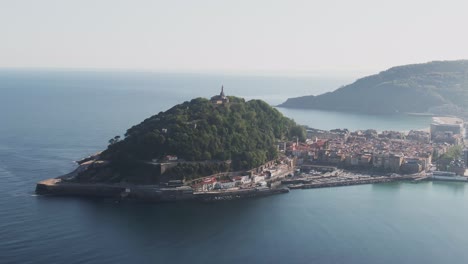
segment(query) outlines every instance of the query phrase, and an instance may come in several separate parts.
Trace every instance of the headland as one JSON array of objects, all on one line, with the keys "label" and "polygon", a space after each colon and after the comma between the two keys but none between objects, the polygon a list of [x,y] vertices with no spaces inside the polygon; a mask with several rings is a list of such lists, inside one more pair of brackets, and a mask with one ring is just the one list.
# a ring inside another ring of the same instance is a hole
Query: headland
[{"label": "headland", "polygon": [[468,95],[466,91],[468,61],[464,60],[454,61],[436,61],[419,64],[397,66],[373,75],[361,78],[353,83],[340,87],[334,91],[316,95],[310,95],[286,99],[279,107],[290,108],[309,109],[377,114],[418,113],[422,115],[451,115],[468,117]]},{"label": "headland", "polygon": [[172,155],[161,160],[146,161],[144,165],[155,166],[159,169],[160,182],[151,184],[124,182],[83,182],[77,181],[82,174],[90,171],[108,168],[111,162],[102,159],[102,152],[97,153],[78,162],[78,168],[71,173],[56,178],[38,182],[36,189],[37,194],[112,198],[117,201],[134,200],[157,202],[194,200],[199,201],[217,201],[259,197],[276,194],[287,193],[291,189],[304,189],[334,187],[364,184],[373,184],[403,181],[442,180],[467,182],[465,174],[468,152],[463,150],[465,127],[463,120],[449,117],[434,117],[429,131],[411,131],[407,132],[366,130],[350,131],[346,129],[336,129],[328,131],[309,128],[305,128],[308,138],[301,143],[297,137],[293,140],[276,140],[275,147],[278,157],[248,170],[218,172],[200,177],[170,177],[171,174],[161,177],[166,171],[170,172],[172,168],[182,167],[202,163],[215,163],[215,161],[187,161]]}]

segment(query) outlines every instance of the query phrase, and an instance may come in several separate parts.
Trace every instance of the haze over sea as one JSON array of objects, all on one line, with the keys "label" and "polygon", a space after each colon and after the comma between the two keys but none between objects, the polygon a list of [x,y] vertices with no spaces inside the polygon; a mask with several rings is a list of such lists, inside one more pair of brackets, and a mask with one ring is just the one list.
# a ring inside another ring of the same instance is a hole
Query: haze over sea
[{"label": "haze over sea", "polygon": [[[109,139],[116,135],[123,135],[126,129],[152,115],[195,97],[209,97],[218,93],[223,83],[227,95],[262,99],[275,106],[290,97],[322,93],[352,82],[353,78],[337,78],[187,74],[152,73],[0,70],[0,195],[0,263],[467,263],[468,232],[467,187],[462,183],[399,183],[294,191],[287,194],[256,199],[207,204],[191,203],[156,204],[128,203],[117,204],[107,200],[41,197],[33,194],[36,181],[67,173],[75,167],[74,161],[105,148]],[[427,128],[431,118],[402,115],[378,116],[308,110],[278,109],[301,124],[323,129],[344,128],[352,129],[403,130]]]}]

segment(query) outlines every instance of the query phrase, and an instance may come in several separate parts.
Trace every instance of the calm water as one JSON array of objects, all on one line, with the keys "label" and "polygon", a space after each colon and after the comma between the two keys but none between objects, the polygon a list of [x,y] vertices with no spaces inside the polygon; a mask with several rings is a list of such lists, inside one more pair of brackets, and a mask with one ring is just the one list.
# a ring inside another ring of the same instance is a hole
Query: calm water
[{"label": "calm water", "polygon": [[[0,191],[3,196],[0,200],[0,263],[272,263],[467,263],[468,255],[465,245],[468,241],[468,229],[464,227],[468,221],[468,189],[464,184],[456,183],[387,184],[295,191],[288,194],[243,201],[209,204],[115,204],[109,201],[41,197],[33,195],[35,184],[39,180],[68,172],[75,167],[73,161],[104,148],[108,139],[115,135],[124,133],[125,129],[151,115],[178,103],[196,96],[209,96],[218,92],[220,82],[224,84],[227,93],[252,98],[262,98],[272,104],[278,104],[286,97],[307,94],[315,94],[335,88],[352,80],[338,80],[272,77],[252,77],[127,73],[16,72],[0,70]],[[398,116],[368,116],[328,112],[279,109],[285,114],[304,124],[325,129],[337,127],[392,129],[408,130],[428,126],[429,120],[425,118]]]}]

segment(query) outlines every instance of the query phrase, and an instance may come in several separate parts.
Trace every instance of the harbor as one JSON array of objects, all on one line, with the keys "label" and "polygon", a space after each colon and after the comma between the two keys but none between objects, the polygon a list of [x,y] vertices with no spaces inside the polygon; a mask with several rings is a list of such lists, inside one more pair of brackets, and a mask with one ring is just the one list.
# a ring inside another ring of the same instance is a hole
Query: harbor
[{"label": "harbor", "polygon": [[[246,181],[244,186],[225,188],[213,178],[207,177],[202,185],[186,186],[177,181],[170,186],[150,185],[115,184],[87,184],[66,182],[59,178],[49,179],[39,182],[36,187],[36,193],[43,195],[66,196],[78,196],[87,197],[110,198],[117,201],[136,200],[154,202],[168,202],[192,200],[204,202],[210,202],[254,198],[287,193],[291,190],[325,188],[345,186],[388,183],[393,182],[410,182],[415,183],[430,180],[449,180],[436,178],[431,175],[421,174],[404,175],[394,174],[373,176],[338,169],[330,172],[322,173],[315,172],[290,174],[283,173],[280,178],[271,178],[261,183],[256,183],[249,178],[235,177],[235,179]],[[461,180],[458,176],[457,181],[467,182],[466,177]]]},{"label": "harbor", "polygon": [[[341,170],[336,170],[330,173],[321,174],[315,173],[302,173],[299,175],[282,181],[283,185],[291,189],[305,189],[320,188],[335,187],[356,185],[371,184],[385,183],[401,181],[413,181],[422,176],[418,175],[400,175],[396,174],[373,176]],[[424,179],[428,179],[425,176]]]},{"label": "harbor", "polygon": [[[397,174],[399,173],[367,170],[351,170],[323,164],[296,164],[297,159],[285,156],[268,162],[259,167],[247,171],[227,172],[219,173],[187,181],[173,179],[157,184],[103,183],[81,183],[74,180],[80,172],[87,169],[95,163],[101,166],[102,162],[98,160],[100,153],[98,153],[78,162],[79,166],[74,172],[55,178],[42,181],[36,184],[36,193],[43,195],[109,198],[119,202],[129,200],[156,202],[168,202],[193,200],[203,202],[210,202],[254,198],[287,193],[291,190],[325,188],[356,185],[379,184],[404,181],[415,183],[429,180],[440,181],[451,181],[468,182],[466,175],[460,176],[453,172],[436,171],[434,165],[428,165],[426,170],[411,174]],[[177,161],[176,165],[182,161]]]}]

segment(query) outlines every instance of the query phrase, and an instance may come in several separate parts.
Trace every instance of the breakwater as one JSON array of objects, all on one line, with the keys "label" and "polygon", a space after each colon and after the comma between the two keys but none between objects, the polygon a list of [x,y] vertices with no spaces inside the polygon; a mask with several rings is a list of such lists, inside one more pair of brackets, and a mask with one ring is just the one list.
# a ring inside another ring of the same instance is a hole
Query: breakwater
[{"label": "breakwater", "polygon": [[42,195],[71,196],[110,198],[120,201],[123,200],[134,200],[154,202],[168,202],[173,201],[196,200],[205,202],[209,201],[232,200],[239,199],[260,197],[290,192],[288,188],[277,188],[259,187],[224,190],[201,192],[194,192],[190,186],[171,187],[163,187],[148,185],[110,184],[89,184],[62,182],[61,179],[47,179],[36,184],[36,193]]},{"label": "breakwater", "polygon": [[120,197],[121,193],[125,192],[125,187],[117,185],[103,184],[92,184],[70,183],[62,182],[62,179],[48,179],[40,182],[36,184],[36,194],[45,195],[70,196],[78,196],[101,197]]}]

